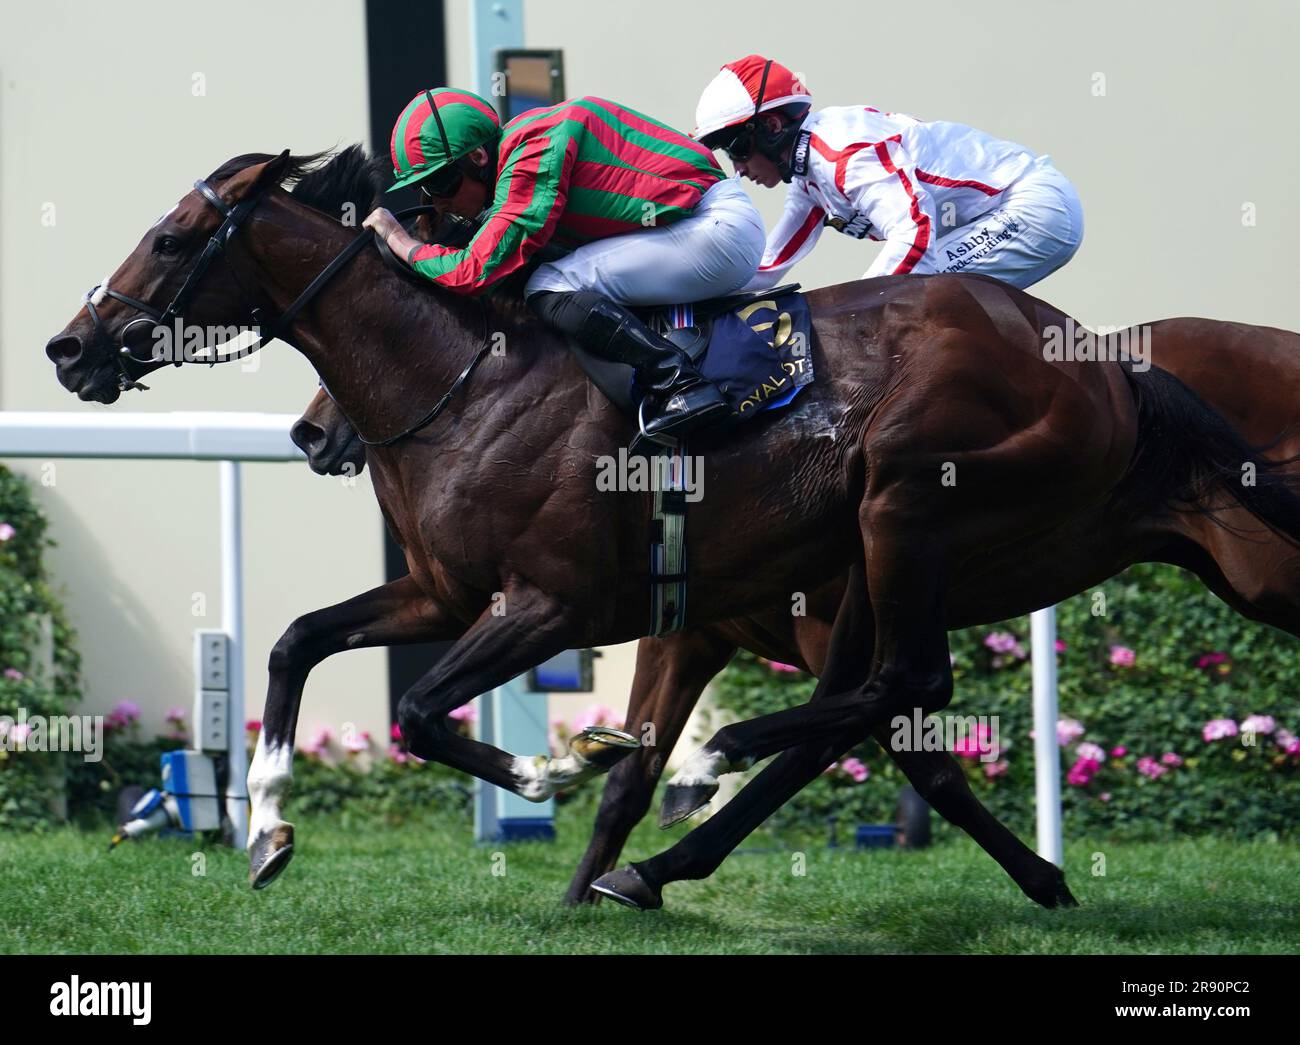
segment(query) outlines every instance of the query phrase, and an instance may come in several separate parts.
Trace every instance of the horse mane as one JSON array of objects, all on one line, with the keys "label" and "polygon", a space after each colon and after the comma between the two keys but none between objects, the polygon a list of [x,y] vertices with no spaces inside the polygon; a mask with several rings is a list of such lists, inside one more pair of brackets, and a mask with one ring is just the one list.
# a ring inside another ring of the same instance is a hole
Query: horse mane
[{"label": "horse mane", "polygon": [[[282,182],[297,200],[338,220],[345,207],[352,204],[357,223],[374,209],[386,187],[386,164],[381,158],[369,156],[362,144],[354,144],[340,150],[327,150],[311,154],[291,155]],[[209,182],[219,183],[252,166],[276,158],[270,154],[248,153],[229,159],[210,175]]]}]

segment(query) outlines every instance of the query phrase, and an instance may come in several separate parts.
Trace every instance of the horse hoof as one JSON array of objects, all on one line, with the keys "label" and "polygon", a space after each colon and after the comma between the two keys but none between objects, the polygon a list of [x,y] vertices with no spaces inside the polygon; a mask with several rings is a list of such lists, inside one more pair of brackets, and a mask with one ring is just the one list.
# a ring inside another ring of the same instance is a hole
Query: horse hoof
[{"label": "horse hoof", "polygon": [[636,737],[624,731],[600,726],[586,727],[570,741],[569,750],[583,762],[594,767],[607,771],[632,752],[639,749],[640,745]]},{"label": "horse hoof", "polygon": [[687,818],[707,805],[718,791],[717,783],[711,784],[677,785],[669,784],[666,789],[660,813],[659,824],[660,828],[666,828]]},{"label": "horse hoof", "polygon": [[282,873],[292,857],[294,847],[293,842],[294,834],[292,824],[281,823],[272,830],[261,834],[250,848],[250,861],[249,882],[254,890],[263,889]]},{"label": "horse hoof", "polygon": [[1029,898],[1044,908],[1051,909],[1078,907],[1078,903],[1066,885],[1064,874],[1057,868],[1053,867],[1053,873],[1044,880],[1039,881],[1031,887],[1024,890]]},{"label": "horse hoof", "polygon": [[1053,901],[1049,906],[1056,908],[1071,908],[1079,906],[1078,902],[1068,888],[1062,875],[1057,885],[1053,899]]},{"label": "horse hoof", "polygon": [[591,885],[592,890],[617,902],[640,911],[660,909],[663,904],[662,897],[659,891],[648,884],[634,867],[629,866],[604,874]]}]

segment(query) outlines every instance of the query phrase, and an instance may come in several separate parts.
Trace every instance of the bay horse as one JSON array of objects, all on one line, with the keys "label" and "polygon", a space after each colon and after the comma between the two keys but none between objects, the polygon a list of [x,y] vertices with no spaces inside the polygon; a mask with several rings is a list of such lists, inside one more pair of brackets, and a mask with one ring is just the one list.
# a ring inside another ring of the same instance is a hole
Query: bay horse
[{"label": "bay horse", "polygon": [[[574,905],[600,898],[590,887],[600,876],[614,870],[628,836],[647,811],[662,770],[704,689],[739,648],[820,674],[826,662],[826,647],[846,583],[839,578],[810,595],[806,615],[794,615],[785,607],[639,642],[625,729],[640,736],[652,725],[655,745],[640,748],[610,771],[588,845],[565,896]],[[1163,368],[1180,379],[1254,443],[1276,441],[1272,451],[1290,463],[1300,454],[1300,432],[1293,423],[1294,404],[1300,400],[1300,340],[1290,334],[1210,320],[1173,319],[1149,323],[1151,349]],[[1213,500],[1200,511],[1167,512],[1139,546],[1129,547],[1135,561],[1160,561],[1186,567],[1245,616],[1300,635],[1300,573],[1292,546],[1269,530],[1244,535],[1242,509],[1226,506],[1216,514]],[[1031,898],[1066,899],[1047,866],[992,817],[969,787],[959,765],[943,752],[898,752],[880,735],[881,745],[931,806],[982,845]],[[295,438],[319,473],[354,474],[364,467],[364,450],[334,400],[319,391],[295,427]],[[724,853],[713,847],[697,854],[691,877],[703,876]],[[1105,535],[1108,522],[1104,514],[1086,529]],[[680,818],[670,804],[661,825]]]},{"label": "bay horse", "polygon": [[[835,685],[813,702],[731,727],[733,764],[866,736],[898,712],[942,710],[952,693],[946,629],[1012,617],[1065,598],[1113,575],[1124,550],[1081,541],[1077,520],[1103,503],[1139,537],[1153,516],[1209,487],[1288,538],[1300,537],[1300,503],[1279,470],[1172,375],[1105,362],[1045,359],[1044,340],[1068,320],[1052,306],[990,279],[895,276],[812,292],[813,353],[818,379],[795,407],[744,432],[702,438],[692,447],[709,468],[709,500],[691,515],[690,622],[700,626],[754,613],[862,567],[861,585],[847,585],[822,674]],[[512,755],[446,728],[447,712],[568,648],[626,642],[649,630],[646,494],[597,490],[596,470],[630,438],[632,423],[595,392],[560,340],[517,304],[456,297],[434,290],[416,294],[371,253],[361,253],[308,303],[299,296],[348,244],[348,230],[279,188],[302,167],[287,151],[276,157],[240,157],[203,181],[160,221],[45,349],[62,385],[83,399],[110,403],[167,360],[137,361],[118,351],[131,324],[173,315],[198,328],[273,317],[271,329],[307,357],[363,440],[381,510],[406,553],[411,575],[295,621],[272,651],[264,726],[250,773],[250,881],[263,886],[282,871],[292,853],[292,828],[280,818],[291,775],[293,729],[307,672],[324,657],[347,648],[449,638],[455,645],[399,702],[399,723],[412,751],[528,797],[535,791],[537,759]],[[647,861],[604,891],[636,906],[650,906],[665,878]],[[734,801],[704,826],[718,830],[741,815]],[[780,758],[754,784],[792,774]]]}]

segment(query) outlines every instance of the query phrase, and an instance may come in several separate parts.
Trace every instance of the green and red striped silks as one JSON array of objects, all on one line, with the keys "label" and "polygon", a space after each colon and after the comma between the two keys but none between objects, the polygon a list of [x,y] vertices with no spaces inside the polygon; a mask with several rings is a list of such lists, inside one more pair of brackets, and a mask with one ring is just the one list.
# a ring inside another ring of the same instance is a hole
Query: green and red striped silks
[{"label": "green and red striped silks", "polygon": [[725,176],[710,150],[679,131],[614,102],[589,96],[526,112],[509,123],[502,132],[495,196],[487,216],[473,240],[463,250],[429,243],[414,251],[411,260],[414,270],[444,288],[463,293],[478,293],[522,266],[535,251],[551,240],[571,246],[675,221],[693,211],[703,193]]}]

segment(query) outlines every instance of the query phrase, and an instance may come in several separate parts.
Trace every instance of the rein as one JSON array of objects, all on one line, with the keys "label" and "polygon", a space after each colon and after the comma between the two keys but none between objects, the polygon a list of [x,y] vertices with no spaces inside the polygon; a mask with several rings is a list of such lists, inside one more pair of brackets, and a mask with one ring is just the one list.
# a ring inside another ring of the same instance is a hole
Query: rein
[{"label": "rein", "polygon": [[[120,370],[119,387],[123,391],[134,388],[148,389],[128,373],[127,360],[145,366],[158,361],[156,353],[148,359],[138,358],[127,343],[127,330],[144,323],[153,332],[177,319],[184,320],[184,311],[200,281],[262,198],[261,192],[230,207],[204,179],[193,184],[202,197],[224,217],[174,298],[162,312],[147,303],[99,284],[85,295],[84,303],[99,334],[111,344],[113,340],[93,300],[102,290],[102,297],[110,297],[144,314],[126,324],[119,335],[120,346],[115,357]],[[301,312],[374,237],[370,229],[363,229],[315,278],[274,321],[268,333],[261,333],[260,308],[249,308],[249,316],[260,333],[252,344],[225,354],[212,349],[208,356],[186,359],[182,350],[170,362],[176,366],[194,362],[210,366],[243,358],[264,347],[266,343],[284,335]],[[487,305],[480,301],[484,321],[483,345],[431,410],[416,423],[393,436],[379,440],[368,439],[357,430],[357,438],[367,446],[389,446],[428,426],[438,417],[490,350],[490,323]],[[393,216],[399,220],[438,210],[435,206],[421,205],[399,211]],[[322,379],[321,387],[338,403]]]}]

